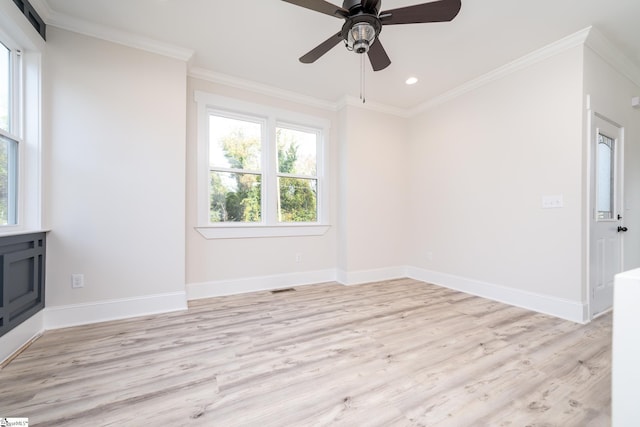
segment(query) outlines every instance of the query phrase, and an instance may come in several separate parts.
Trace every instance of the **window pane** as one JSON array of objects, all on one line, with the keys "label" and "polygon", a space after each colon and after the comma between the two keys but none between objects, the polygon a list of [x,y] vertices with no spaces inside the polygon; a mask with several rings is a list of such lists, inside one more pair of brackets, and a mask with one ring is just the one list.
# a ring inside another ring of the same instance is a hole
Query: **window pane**
[{"label": "window pane", "polygon": [[17,205],[17,159],[18,145],[16,141],[0,136],[0,225],[16,225]]},{"label": "window pane", "polygon": [[11,87],[10,78],[11,74],[10,71],[10,50],[0,43],[0,128],[6,131],[10,131],[9,127],[10,119],[9,112],[10,114],[10,97],[11,93],[10,89]]},{"label": "window pane", "polygon": [[314,133],[282,128],[277,128],[276,131],[278,162],[279,173],[298,175],[316,176],[317,133]]},{"label": "window pane", "polygon": [[261,222],[261,175],[257,174],[247,174],[210,171],[210,222],[214,223],[225,222]]},{"label": "window pane", "polygon": [[284,177],[278,178],[279,190],[279,218],[280,222],[317,222],[317,180],[311,179],[303,179]]},{"label": "window pane", "polygon": [[258,123],[235,119],[211,115],[209,119],[209,124],[210,150],[209,159],[210,167],[242,169],[248,170],[259,171],[261,162],[261,144],[262,126]]},{"label": "window pane", "polygon": [[613,219],[614,215],[614,199],[615,171],[615,141],[604,135],[598,134],[597,171],[597,199],[598,219]]}]

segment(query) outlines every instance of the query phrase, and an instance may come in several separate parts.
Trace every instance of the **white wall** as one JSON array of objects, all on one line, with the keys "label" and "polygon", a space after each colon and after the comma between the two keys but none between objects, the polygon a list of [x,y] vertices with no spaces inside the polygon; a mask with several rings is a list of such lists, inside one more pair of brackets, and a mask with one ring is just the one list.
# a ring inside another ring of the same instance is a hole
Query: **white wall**
[{"label": "white wall", "polygon": [[[329,280],[333,280],[336,261],[336,213],[337,125],[337,112],[308,106],[272,97],[225,86],[201,79],[189,78],[187,112],[188,120],[186,232],[187,240],[187,280],[190,295],[205,296],[272,288]],[[329,230],[323,236],[233,239],[205,239],[195,228],[197,224],[197,201],[196,197],[197,173],[197,118],[194,94],[196,90],[234,98],[245,101],[315,116],[329,121],[332,125],[327,140],[329,153],[326,162],[329,193]],[[300,261],[296,262],[296,254],[300,254]]]},{"label": "white wall", "polygon": [[[354,283],[421,272],[432,272],[578,304],[584,303],[583,238],[583,47],[575,47],[407,119],[346,104],[338,113],[186,76],[185,63],[53,28],[49,33],[46,92],[47,106],[47,225],[51,227],[47,279],[49,309],[114,300],[184,293],[184,284],[210,295],[330,280]],[[321,117],[331,121],[328,158],[331,228],[324,236],[250,239],[207,240],[196,231],[196,108],[193,96],[195,89]],[[564,208],[541,210],[541,196],[562,194]],[[83,289],[71,290],[70,274],[84,272],[87,284]],[[604,77],[601,65],[586,52],[595,81]]]},{"label": "white wall", "polygon": [[[497,296],[504,290],[520,292],[520,296],[546,296],[558,302],[568,301],[579,305],[584,301],[582,269],[582,89],[582,47],[575,47],[499,79],[427,111],[413,120],[408,155],[410,162],[410,205],[412,209],[408,264],[426,272],[444,273],[463,280],[493,286]],[[541,209],[542,195],[563,195],[564,207],[560,209]]]},{"label": "white wall", "polygon": [[592,49],[587,46],[584,53],[585,61],[584,70],[585,94],[591,98],[591,106],[594,111],[621,125],[624,130],[624,152],[625,156],[624,181],[624,224],[630,229],[624,236],[624,271],[640,267],[640,167],[640,110],[631,108],[631,97],[640,96],[640,86],[633,82],[618,71],[608,63]]},{"label": "white wall", "polygon": [[[117,317],[184,306],[185,264],[185,199],[186,63],[55,28],[48,27],[48,58],[45,71],[45,114],[48,118],[44,132],[47,149],[46,201],[47,225],[52,230],[49,235],[47,255],[47,308],[54,325],[104,319],[92,317],[96,302],[142,298],[122,313],[117,313],[118,305],[111,306],[111,316]],[[71,273],[84,273],[86,284],[83,289],[71,289]],[[74,319],[65,317],[64,309],[71,305],[86,308]],[[158,295],[170,297],[157,307],[144,305]]]},{"label": "white wall", "polygon": [[406,251],[408,236],[406,232],[407,219],[412,209],[408,196],[407,168],[409,161],[406,150],[408,142],[408,119],[347,105],[340,114],[341,139],[340,144],[340,224],[340,265],[342,280],[347,283],[355,283],[370,280],[377,280],[386,276],[397,277],[405,274],[397,268],[406,266]]}]

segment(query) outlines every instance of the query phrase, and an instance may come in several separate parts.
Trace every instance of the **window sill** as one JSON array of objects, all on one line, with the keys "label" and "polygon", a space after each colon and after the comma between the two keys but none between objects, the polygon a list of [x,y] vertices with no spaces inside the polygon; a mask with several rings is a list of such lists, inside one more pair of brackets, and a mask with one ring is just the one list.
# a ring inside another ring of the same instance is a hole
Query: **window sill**
[{"label": "window sill", "polygon": [[51,231],[50,229],[39,229],[41,228],[33,229],[28,229],[16,227],[8,226],[2,226],[0,229],[0,237],[7,237],[11,236],[31,234],[45,232],[45,233]]},{"label": "window sill", "polygon": [[198,227],[194,228],[206,239],[224,239],[247,238],[287,237],[304,236],[320,236],[325,234],[331,225],[315,225],[290,225],[268,226],[216,226]]}]

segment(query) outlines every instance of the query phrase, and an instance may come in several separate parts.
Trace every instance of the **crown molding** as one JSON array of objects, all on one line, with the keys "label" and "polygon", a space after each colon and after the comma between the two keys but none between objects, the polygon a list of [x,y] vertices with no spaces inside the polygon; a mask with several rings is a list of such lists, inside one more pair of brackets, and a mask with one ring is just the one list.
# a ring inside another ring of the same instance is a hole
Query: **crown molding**
[{"label": "crown molding", "polygon": [[526,55],[467,82],[455,88],[425,102],[410,110],[410,116],[414,116],[488,84],[505,77],[508,75],[528,67],[541,61],[570,49],[584,44],[593,27],[586,28],[541,48]]},{"label": "crown molding", "polygon": [[64,14],[59,13],[51,9],[46,0],[31,0],[32,5],[44,19],[47,25],[74,32],[112,42],[118,44],[142,50],[187,62],[192,58],[195,52],[193,50],[171,44],[162,42],[140,35],[116,29],[115,28],[92,22],[75,18]]},{"label": "crown molding", "polygon": [[[401,108],[373,102],[362,103],[358,98],[348,95],[335,102],[320,99],[268,85],[196,67],[190,67],[188,76],[297,103],[331,111],[337,111],[348,106],[365,109],[406,118],[410,118],[527,67],[578,46],[587,46],[635,84],[640,86],[640,68],[626,56],[599,31],[590,26],[555,42],[547,45],[524,56],[426,101],[412,108]],[[193,50],[151,39],[143,36],[72,17],[53,11],[46,0],[30,0],[32,5],[48,25],[177,59],[188,62],[195,56]]]},{"label": "crown molding", "polygon": [[408,110],[377,103],[372,103],[368,102],[364,104],[358,98],[351,96],[345,96],[337,102],[328,101],[286,90],[276,87],[248,80],[198,67],[190,67],[188,74],[189,77],[260,94],[273,97],[280,99],[334,112],[341,110],[347,106],[351,106],[398,116],[403,117],[409,117]]},{"label": "crown molding", "polygon": [[411,117],[411,110],[368,101],[364,104],[361,99],[353,96],[347,95],[340,100],[338,104],[338,109],[342,109],[348,106],[350,106],[363,109],[397,116],[405,118]]},{"label": "crown molding", "polygon": [[50,7],[46,0],[29,0],[32,6],[37,12],[45,22],[48,26],[50,18],[53,14],[53,10]]},{"label": "crown molding", "polygon": [[335,112],[339,110],[339,104],[305,95],[292,91],[285,90],[277,87],[243,79],[225,74],[208,70],[200,67],[189,67],[188,76],[194,78],[218,84],[269,96],[288,101]]},{"label": "crown molding", "polygon": [[592,28],[586,40],[586,45],[590,48],[608,63],[630,80],[636,85],[640,87],[640,67],[633,62],[615,45],[611,42],[596,28]]}]

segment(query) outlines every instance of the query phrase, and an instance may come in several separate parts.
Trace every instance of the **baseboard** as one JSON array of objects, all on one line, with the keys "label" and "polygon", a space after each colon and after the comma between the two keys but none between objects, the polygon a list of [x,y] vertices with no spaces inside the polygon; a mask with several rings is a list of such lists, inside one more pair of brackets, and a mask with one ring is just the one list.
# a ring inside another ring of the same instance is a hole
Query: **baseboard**
[{"label": "baseboard", "polygon": [[82,304],[44,308],[44,327],[33,326],[31,318],[28,325],[20,329],[23,333],[14,332],[16,342],[20,343],[17,347],[10,344],[4,345],[5,336],[0,342],[3,344],[0,359],[5,352],[10,354],[43,330],[54,329],[182,310],[187,308],[186,301],[190,300],[270,290],[286,287],[308,285],[336,281],[346,285],[353,285],[407,277],[543,313],[580,323],[588,322],[586,305],[578,302],[520,290],[443,273],[412,267],[399,266],[379,269],[348,272],[333,269],[237,279],[187,284],[186,292],[180,292]]},{"label": "baseboard", "polygon": [[26,345],[44,332],[44,320],[43,309],[14,328],[1,337],[0,338],[0,366],[4,366],[4,363],[9,360]]},{"label": "baseboard", "polygon": [[187,284],[187,299],[191,300],[246,293],[278,289],[286,287],[308,285],[336,281],[336,271],[332,269],[324,270],[276,275],[254,277]]},{"label": "baseboard", "polygon": [[521,290],[457,276],[413,267],[408,267],[407,276],[413,279],[422,281],[459,291],[523,308],[579,323],[588,323],[586,304],[579,302]]},{"label": "baseboard", "polygon": [[407,267],[403,266],[398,266],[396,267],[391,267],[369,270],[364,270],[352,272],[347,272],[343,270],[339,270],[337,274],[337,281],[342,284],[347,286],[395,279],[405,277],[407,277]]},{"label": "baseboard", "polygon": [[48,330],[129,318],[183,310],[187,309],[185,292],[170,293],[153,295],[122,299],[53,307],[47,307],[44,311],[44,327]]}]

